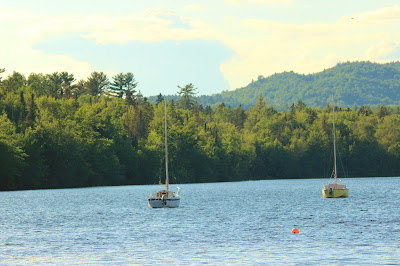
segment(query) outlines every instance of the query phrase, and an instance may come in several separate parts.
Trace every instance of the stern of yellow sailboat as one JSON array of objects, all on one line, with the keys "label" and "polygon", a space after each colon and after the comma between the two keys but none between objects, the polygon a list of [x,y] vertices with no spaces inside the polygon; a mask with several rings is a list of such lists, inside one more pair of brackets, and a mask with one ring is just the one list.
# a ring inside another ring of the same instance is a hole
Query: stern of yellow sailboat
[{"label": "stern of yellow sailboat", "polygon": [[349,196],[349,189],[345,186],[347,185],[343,184],[334,183],[332,184],[326,185],[322,190],[322,194],[324,198],[338,198],[342,197],[344,198]]}]

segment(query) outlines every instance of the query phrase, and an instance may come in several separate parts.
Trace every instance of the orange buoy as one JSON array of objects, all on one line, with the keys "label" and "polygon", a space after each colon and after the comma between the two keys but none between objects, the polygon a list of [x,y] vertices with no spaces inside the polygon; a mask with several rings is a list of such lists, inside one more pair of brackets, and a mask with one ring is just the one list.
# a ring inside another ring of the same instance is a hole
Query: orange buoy
[{"label": "orange buoy", "polygon": [[296,228],[293,228],[291,233],[294,234],[298,234],[299,232],[300,231]]}]

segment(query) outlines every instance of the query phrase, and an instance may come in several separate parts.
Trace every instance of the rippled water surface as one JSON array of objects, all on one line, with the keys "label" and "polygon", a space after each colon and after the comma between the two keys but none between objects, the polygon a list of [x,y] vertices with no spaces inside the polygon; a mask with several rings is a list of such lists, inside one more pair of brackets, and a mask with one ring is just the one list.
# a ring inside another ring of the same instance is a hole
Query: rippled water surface
[{"label": "rippled water surface", "polygon": [[[181,184],[181,207],[176,209],[150,209],[147,205],[147,196],[162,186],[136,186],[6,192],[0,192],[0,265],[37,264],[186,264],[239,264],[244,265],[273,264],[397,264],[400,260],[400,178],[359,178],[346,180],[350,188],[350,197],[343,199],[323,199],[321,193],[322,186],[325,180],[279,180],[205,184]],[[299,228],[300,234],[290,234],[294,227]]]}]

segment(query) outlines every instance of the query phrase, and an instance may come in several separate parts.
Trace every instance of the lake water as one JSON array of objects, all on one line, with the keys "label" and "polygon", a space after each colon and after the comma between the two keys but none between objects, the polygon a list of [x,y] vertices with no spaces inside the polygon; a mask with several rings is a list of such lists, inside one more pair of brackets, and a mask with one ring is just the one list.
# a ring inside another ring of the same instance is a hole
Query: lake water
[{"label": "lake water", "polygon": [[[304,180],[276,180],[229,183],[181,184],[181,207],[174,209],[150,209],[147,204],[148,193],[158,190],[162,186],[135,186],[5,192],[0,192],[0,265],[43,264],[124,264],[159,264],[170,265],[209,264],[213,265],[230,264],[250,265],[281,264],[399,264],[400,257],[400,178],[367,178],[345,179],[350,188],[350,198],[322,199],[321,189],[325,180],[320,179]],[[299,228],[300,234],[290,234],[294,227]]]}]

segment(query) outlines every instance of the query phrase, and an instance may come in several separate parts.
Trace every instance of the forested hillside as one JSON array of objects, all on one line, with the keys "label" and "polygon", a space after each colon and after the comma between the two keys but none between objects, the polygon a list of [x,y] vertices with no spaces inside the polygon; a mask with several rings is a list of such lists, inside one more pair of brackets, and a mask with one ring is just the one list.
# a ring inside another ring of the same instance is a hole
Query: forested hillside
[{"label": "forested hillside", "polygon": [[220,94],[208,96],[201,96],[197,99],[199,103],[214,107],[220,102],[224,102],[227,106],[236,107],[240,105],[246,109],[253,106],[258,96],[263,96],[267,104],[271,105],[278,110],[287,110],[290,105],[300,100],[309,106],[318,107],[327,104],[327,100],[334,94],[337,101],[338,106],[345,107],[349,107],[367,105],[374,107],[381,105],[396,105],[400,104],[400,62],[384,64],[380,64],[368,62],[349,62],[347,63],[341,63],[334,67],[315,74],[303,75],[292,72],[286,72],[273,75],[268,77],[259,76],[257,80],[252,82],[244,88],[240,88],[233,91],[225,91]]},{"label": "forested hillside", "polygon": [[[164,108],[162,94],[154,104],[135,91],[136,82],[133,73],[120,73],[110,80],[103,72],[93,72],[86,80],[76,81],[73,74],[62,72],[49,74],[33,73],[27,77],[17,72],[0,80],[0,190],[56,188],[157,183],[163,166],[163,124]],[[279,111],[268,103],[263,97],[259,97],[248,111],[239,106],[233,108],[221,103],[214,109],[198,104],[194,97],[196,91],[192,83],[179,88],[179,101],[168,100],[168,120],[170,147],[170,166],[172,182],[176,183],[233,181],[272,178],[312,178],[329,176],[331,172],[332,136],[332,107],[326,105],[320,108],[309,107],[301,101],[291,105],[288,112]],[[368,106],[361,106],[356,109],[338,107],[336,125],[340,163],[350,176],[400,176],[400,106],[390,107],[383,105],[373,109]]]}]

